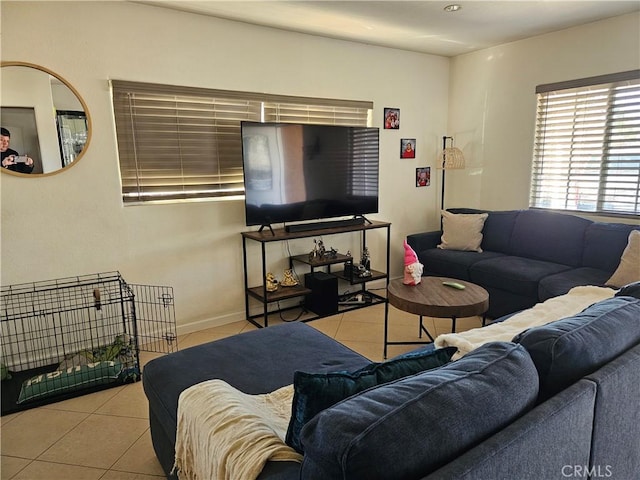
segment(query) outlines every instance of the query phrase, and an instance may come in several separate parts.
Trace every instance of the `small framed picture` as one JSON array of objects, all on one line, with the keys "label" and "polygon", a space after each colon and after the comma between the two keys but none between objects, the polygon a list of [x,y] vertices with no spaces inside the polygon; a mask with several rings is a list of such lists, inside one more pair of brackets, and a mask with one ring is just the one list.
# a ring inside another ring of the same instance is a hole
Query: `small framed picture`
[{"label": "small framed picture", "polygon": [[400,110],[397,108],[390,108],[386,107],[384,110],[384,129],[399,129],[400,125]]},{"label": "small framed picture", "polygon": [[416,139],[401,139],[400,150],[400,158],[415,158]]},{"label": "small framed picture", "polygon": [[421,167],[416,169],[416,187],[422,187],[430,185],[430,167]]}]

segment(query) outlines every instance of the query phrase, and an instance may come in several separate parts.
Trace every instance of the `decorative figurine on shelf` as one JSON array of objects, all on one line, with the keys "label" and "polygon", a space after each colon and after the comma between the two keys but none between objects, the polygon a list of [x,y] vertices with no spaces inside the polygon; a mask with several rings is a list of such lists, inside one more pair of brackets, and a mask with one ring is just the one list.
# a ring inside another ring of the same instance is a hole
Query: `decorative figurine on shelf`
[{"label": "decorative figurine on shelf", "polygon": [[299,282],[295,277],[292,270],[290,269],[285,269],[283,275],[283,279],[281,283],[280,284],[284,287],[291,287],[295,286],[299,284]]},{"label": "decorative figurine on shelf", "polygon": [[357,277],[361,278],[365,278],[373,276],[372,275],[371,271],[360,264],[352,266],[356,270]]},{"label": "decorative figurine on shelf", "polygon": [[265,283],[267,292],[273,292],[277,290],[279,285],[279,283],[273,273],[270,272],[266,274]]},{"label": "decorative figurine on shelf", "polygon": [[404,273],[403,284],[413,286],[420,284],[424,267],[418,260],[416,252],[408,244],[405,239],[404,244],[405,255],[404,258]]},{"label": "decorative figurine on shelf", "polygon": [[322,260],[326,258],[336,258],[337,254],[337,250],[331,248],[329,253],[327,253],[326,248],[322,240],[314,240],[314,246],[313,250],[309,254],[309,261],[318,260]]},{"label": "decorative figurine on shelf", "polygon": [[313,261],[319,259],[318,243],[314,238],[314,246],[312,250],[310,251],[309,256],[309,261]]},{"label": "decorative figurine on shelf", "polygon": [[367,247],[364,247],[363,250],[361,260],[361,265],[366,269],[364,270],[370,271],[371,266],[370,268],[371,263],[370,259],[370,255],[369,251]]},{"label": "decorative figurine on shelf", "polygon": [[344,274],[347,275],[351,275],[353,270],[352,268],[353,266],[353,261],[351,257],[352,257],[350,250],[347,250],[345,256],[350,258],[344,262]]}]

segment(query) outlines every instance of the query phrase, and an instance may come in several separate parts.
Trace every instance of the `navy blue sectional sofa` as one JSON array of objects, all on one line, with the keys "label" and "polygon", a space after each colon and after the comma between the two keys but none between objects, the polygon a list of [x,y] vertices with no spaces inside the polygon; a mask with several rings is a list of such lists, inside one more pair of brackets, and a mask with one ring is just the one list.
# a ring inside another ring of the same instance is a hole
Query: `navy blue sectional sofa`
[{"label": "navy blue sectional sofa", "polygon": [[530,307],[549,298],[565,294],[573,287],[583,285],[603,286],[617,268],[631,231],[640,227],[626,224],[596,222],[577,216],[538,210],[491,211],[470,209],[448,209],[451,213],[460,214],[489,213],[483,227],[482,252],[449,250],[437,248],[441,240],[442,231],[417,233],[407,236],[407,242],[416,252],[419,260],[424,266],[423,276],[439,276],[455,278],[472,282],[481,286],[489,292],[490,302],[487,317],[495,319]]},{"label": "navy blue sectional sofa", "polygon": [[[348,397],[311,418],[300,431],[305,456],[302,464],[291,462],[268,462],[258,478],[263,480],[308,479],[426,479],[554,479],[598,477],[623,480],[637,478],[640,463],[640,299],[622,295],[595,304],[578,315],[523,332],[510,342],[491,342],[444,366],[376,385]],[[176,478],[171,472],[174,459],[178,398],[183,389],[212,378],[222,379],[245,393],[263,394],[293,383],[296,370],[315,373],[354,371],[367,366],[370,361],[304,323],[288,323],[237,335],[154,359],[143,369],[143,387],[148,400],[152,442],[168,478]],[[422,354],[433,345],[421,348],[408,356]]]}]

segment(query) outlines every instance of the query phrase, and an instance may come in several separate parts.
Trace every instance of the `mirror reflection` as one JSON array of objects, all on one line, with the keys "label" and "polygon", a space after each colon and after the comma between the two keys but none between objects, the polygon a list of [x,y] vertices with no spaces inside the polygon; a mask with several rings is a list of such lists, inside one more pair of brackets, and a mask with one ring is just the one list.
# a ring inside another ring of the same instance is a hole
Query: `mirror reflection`
[{"label": "mirror reflection", "polygon": [[1,62],[0,122],[2,129],[0,137],[0,150],[2,154],[2,171],[25,176],[54,174],[75,164],[83,155],[88,147],[91,134],[90,118],[83,100],[73,87],[58,75],[41,66],[19,62]]}]

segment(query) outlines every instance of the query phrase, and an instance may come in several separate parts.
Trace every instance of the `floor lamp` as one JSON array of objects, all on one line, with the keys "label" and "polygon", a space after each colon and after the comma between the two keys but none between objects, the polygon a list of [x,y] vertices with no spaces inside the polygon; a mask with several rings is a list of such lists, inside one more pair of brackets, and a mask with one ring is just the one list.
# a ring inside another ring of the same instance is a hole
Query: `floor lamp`
[{"label": "floor lamp", "polygon": [[[461,169],[465,169],[465,159],[462,151],[456,147],[453,146],[454,137],[443,136],[443,149],[441,155],[441,167],[439,166],[443,171],[442,178],[441,205],[441,210],[444,210],[445,188],[445,176],[446,170]],[[440,225],[442,231],[442,214],[440,217]],[[450,140],[450,146],[447,148],[447,141]]]}]

